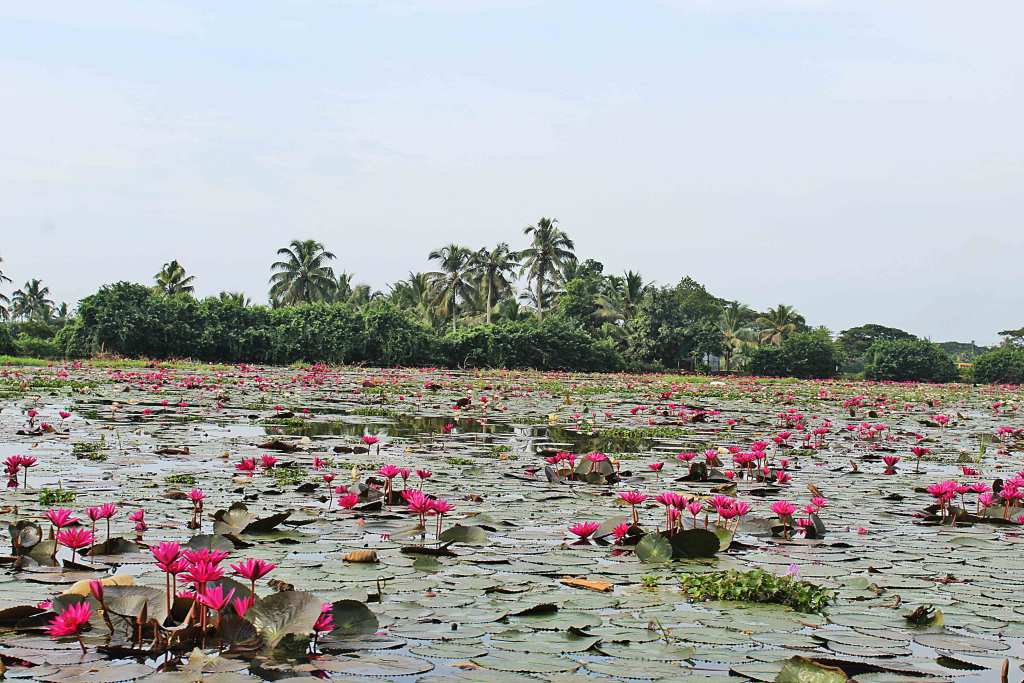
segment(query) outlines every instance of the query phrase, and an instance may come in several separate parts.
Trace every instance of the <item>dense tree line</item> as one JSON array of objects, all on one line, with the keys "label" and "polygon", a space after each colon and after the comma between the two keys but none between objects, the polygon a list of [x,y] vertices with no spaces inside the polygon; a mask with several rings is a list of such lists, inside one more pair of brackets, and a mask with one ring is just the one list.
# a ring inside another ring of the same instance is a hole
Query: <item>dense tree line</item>
[{"label": "dense tree line", "polygon": [[[355,282],[351,273],[334,271],[335,254],[315,240],[296,240],[278,250],[269,279],[268,305],[256,305],[242,292],[225,292],[203,299],[195,298],[195,279],[176,259],[162,265],[151,286],[122,282],[106,286],[81,301],[74,315],[51,300],[48,287],[33,279],[7,297],[0,293],[0,318],[12,320],[0,329],[0,353],[53,357],[85,357],[100,353],[158,358],[183,357],[225,362],[289,363],[302,360],[347,363],[593,370],[703,369],[713,362],[717,369],[765,375],[829,377],[841,372],[885,380],[949,381],[957,377],[956,365],[942,348],[899,329],[870,324],[842,331],[835,339],[823,328],[812,329],[793,307],[781,304],[760,313],[739,302],[719,298],[688,276],[671,285],[655,285],[633,271],[610,275],[598,261],[577,258],[574,243],[554,219],[542,218],[522,231],[529,243],[518,252],[505,243],[477,249],[448,243],[426,255],[435,271],[413,273],[380,292]],[[999,382],[998,372],[985,370],[980,375]],[[979,367],[1017,367],[989,362]],[[9,281],[0,271],[0,286]]]}]

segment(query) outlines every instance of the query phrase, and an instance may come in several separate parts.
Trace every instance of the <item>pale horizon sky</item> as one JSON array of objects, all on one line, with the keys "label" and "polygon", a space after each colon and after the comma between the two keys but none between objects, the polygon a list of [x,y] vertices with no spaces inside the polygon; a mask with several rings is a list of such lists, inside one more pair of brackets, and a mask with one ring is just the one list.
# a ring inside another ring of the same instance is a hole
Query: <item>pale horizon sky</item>
[{"label": "pale horizon sky", "polygon": [[603,261],[607,273],[633,269],[664,285],[689,274],[719,296],[763,309],[784,302],[834,331],[873,321],[935,339],[995,343],[999,330],[1024,324],[1022,200],[1024,196],[1024,52],[1019,39],[1024,3],[998,0],[970,5],[950,0],[638,0],[634,2],[507,0],[390,0],[238,2],[96,0],[0,5],[0,120],[5,138],[0,163],[0,268],[14,280],[5,293],[38,276],[59,300],[73,304],[105,283],[128,280],[150,283],[161,264],[176,257],[196,279],[199,296],[235,289],[264,302],[273,252],[293,238],[318,238],[339,256],[334,266],[379,289],[413,271],[431,270],[426,253],[444,244],[525,246],[522,227],[552,215],[576,242],[578,256]]}]

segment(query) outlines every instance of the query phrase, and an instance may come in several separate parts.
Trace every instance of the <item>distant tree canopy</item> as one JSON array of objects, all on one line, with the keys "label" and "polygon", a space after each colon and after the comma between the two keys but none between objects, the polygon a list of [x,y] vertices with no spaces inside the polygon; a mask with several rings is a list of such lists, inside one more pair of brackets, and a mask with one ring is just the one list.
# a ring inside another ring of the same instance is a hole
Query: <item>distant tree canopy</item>
[{"label": "distant tree canopy", "polygon": [[[118,281],[81,300],[76,312],[50,299],[48,286],[33,278],[7,296],[0,291],[0,318],[11,318],[0,338],[0,352],[47,357],[85,357],[98,352],[158,358],[187,357],[211,361],[284,363],[311,361],[389,365],[431,364],[458,367],[532,367],[544,369],[647,371],[716,368],[733,372],[810,377],[833,377],[838,365],[847,373],[859,373],[874,348],[872,374],[879,377],[947,377],[948,366],[931,346],[877,346],[882,342],[915,342],[913,334],[871,323],[844,330],[834,343],[827,330],[810,328],[801,312],[783,302],[759,312],[741,302],[722,299],[688,276],[668,285],[648,282],[637,271],[609,272],[601,262],[577,256],[575,242],[553,217],[542,217],[524,229],[519,250],[504,242],[479,248],[451,242],[425,254],[430,271],[413,273],[378,292],[335,266],[342,259],[315,239],[296,239],[278,250],[270,266],[268,306],[255,303],[243,292],[223,291],[209,298],[196,298],[194,277],[176,258],[164,263],[155,276],[155,287]],[[1003,332],[1009,347],[1023,342],[1020,329]],[[0,270],[0,290],[10,281]],[[923,370],[922,353],[934,367]]]},{"label": "distant tree canopy", "polygon": [[871,379],[901,381],[949,382],[957,379],[958,373],[956,366],[951,357],[935,344],[924,340],[912,339],[878,339],[866,350],[865,376]]},{"label": "distant tree canopy", "polygon": [[899,329],[876,324],[865,324],[842,331],[838,336],[836,340],[848,355],[854,357],[862,356],[873,343],[879,340],[895,341],[917,339],[914,335]]},{"label": "distant tree canopy", "polygon": [[790,376],[804,378],[829,378],[836,374],[841,358],[841,353],[826,331],[820,329],[807,332],[801,332],[791,335],[778,346],[763,345],[755,350],[752,354],[749,366],[750,373],[763,376]]},{"label": "distant tree canopy", "polygon": [[979,382],[986,383],[1024,384],[1024,347],[1012,346],[1004,346],[980,355],[975,359],[974,370],[974,379]]}]

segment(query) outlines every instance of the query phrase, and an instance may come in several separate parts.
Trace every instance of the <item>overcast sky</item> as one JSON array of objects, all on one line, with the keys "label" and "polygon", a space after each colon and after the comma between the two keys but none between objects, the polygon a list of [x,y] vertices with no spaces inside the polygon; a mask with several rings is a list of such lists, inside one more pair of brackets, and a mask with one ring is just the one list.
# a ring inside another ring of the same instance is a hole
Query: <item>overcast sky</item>
[{"label": "overcast sky", "polygon": [[663,284],[690,274],[717,295],[764,308],[784,301],[833,331],[867,322],[888,324],[939,340],[994,342],[997,330],[1024,325],[1024,133],[1024,4],[1018,0],[693,0],[631,1],[425,0],[173,2],[45,1],[0,4],[0,257],[15,286],[34,276],[49,284],[55,298],[73,303],[102,284],[122,279],[149,282],[162,263],[176,257],[196,276],[199,295],[239,289],[263,301],[274,250],[294,238],[317,238],[338,254],[337,267],[376,287],[428,267],[426,254],[446,242],[523,247],[522,228],[542,216],[554,216],[576,242],[578,255],[603,261],[608,273],[632,268]]}]

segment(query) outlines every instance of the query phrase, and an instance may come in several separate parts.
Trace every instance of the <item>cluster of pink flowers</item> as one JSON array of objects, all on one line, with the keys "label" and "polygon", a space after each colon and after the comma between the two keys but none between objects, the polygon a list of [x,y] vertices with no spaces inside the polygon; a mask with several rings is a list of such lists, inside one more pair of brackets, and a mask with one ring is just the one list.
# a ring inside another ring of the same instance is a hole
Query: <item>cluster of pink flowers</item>
[{"label": "cluster of pink flowers", "polygon": [[38,462],[36,457],[17,454],[10,456],[4,460],[5,472],[8,477],[7,488],[16,488],[18,485],[18,476],[19,469],[24,469],[24,481],[23,486],[27,489],[28,470]]},{"label": "cluster of pink flowers", "polygon": [[454,506],[446,500],[432,498],[417,489],[403,489],[402,495],[406,502],[408,509],[419,516],[419,525],[425,528],[426,516],[431,515],[436,516],[436,538],[441,534],[444,515],[454,510]]}]

